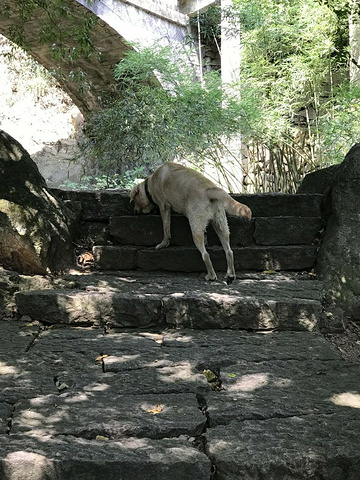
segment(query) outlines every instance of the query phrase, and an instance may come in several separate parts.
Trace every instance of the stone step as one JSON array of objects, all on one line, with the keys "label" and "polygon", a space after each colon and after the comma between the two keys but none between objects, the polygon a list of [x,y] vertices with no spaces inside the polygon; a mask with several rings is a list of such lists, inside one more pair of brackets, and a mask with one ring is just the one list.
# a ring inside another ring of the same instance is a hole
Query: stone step
[{"label": "stone step", "polygon": [[[101,329],[57,328],[41,329],[34,342],[33,328],[22,322],[0,322],[3,344],[1,359],[0,420],[0,471],[2,480],[119,480],[235,480],[240,479],[295,480],[354,480],[359,478],[359,462],[358,433],[360,428],[358,383],[360,363],[344,362],[320,333],[288,332],[261,334],[227,331],[164,330],[159,332],[127,330],[105,334]],[[53,380],[55,376],[63,386],[59,391]]]},{"label": "stone step", "polygon": [[113,275],[86,275],[82,282],[69,280],[68,289],[65,279],[62,289],[33,290],[16,292],[15,299],[19,313],[46,324],[61,324],[83,326],[96,326],[106,328],[157,328],[161,327],[202,329],[287,330],[314,331],[322,320],[322,283],[315,280],[308,280],[292,275],[258,275],[242,277],[229,286],[220,281],[208,283],[198,277],[154,274],[150,277],[140,273],[130,272],[123,276]]},{"label": "stone step", "polygon": [[[231,246],[270,245],[293,245],[312,244],[323,226],[323,220],[319,217],[257,217],[250,221],[229,215],[228,220],[231,236]],[[114,243],[124,245],[154,246],[161,242],[163,235],[163,228],[160,216],[156,215],[145,215],[141,216],[128,216],[110,217],[109,232]],[[178,246],[194,245],[187,217],[179,215],[172,215],[171,222],[171,245]],[[207,245],[220,245],[219,239],[210,225],[207,232]]]},{"label": "stone step", "polygon": [[[100,245],[93,248],[93,252],[97,269],[106,271],[123,270],[165,271],[172,272],[205,272],[205,267],[199,252],[195,246],[171,246],[159,250],[137,246]],[[233,247],[235,267],[236,271],[253,271],[276,270],[281,271],[308,270],[313,268],[316,260],[318,246],[314,245],[269,246],[263,246]],[[226,261],[223,249],[218,245],[207,248],[216,271],[221,272],[226,271]]]},{"label": "stone step", "polygon": [[288,216],[317,217],[321,217],[322,204],[323,200],[323,195],[317,194],[294,194],[272,193],[266,193],[262,194],[233,194],[232,197],[236,200],[247,205],[251,208],[254,217]]},{"label": "stone step", "polygon": [[[81,210],[81,219],[84,221],[98,221],[103,222],[108,220],[112,216],[117,216],[133,214],[133,207],[130,203],[128,190],[117,190],[81,191],[58,189],[52,189],[52,192],[63,200],[68,202],[69,206],[73,205],[75,210]],[[296,194],[267,193],[263,194],[236,194],[232,195],[236,200],[249,206],[252,210],[254,217],[289,216],[320,217],[323,195],[319,194]]]}]

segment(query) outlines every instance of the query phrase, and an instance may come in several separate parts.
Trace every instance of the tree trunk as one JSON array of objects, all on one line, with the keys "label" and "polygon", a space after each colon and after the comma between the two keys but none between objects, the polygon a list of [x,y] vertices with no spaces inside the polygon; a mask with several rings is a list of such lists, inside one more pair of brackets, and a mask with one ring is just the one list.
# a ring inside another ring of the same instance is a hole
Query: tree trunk
[{"label": "tree trunk", "polygon": [[350,61],[349,70],[350,80],[353,84],[360,85],[360,0],[349,0],[350,11],[349,20],[349,34],[350,56]]}]

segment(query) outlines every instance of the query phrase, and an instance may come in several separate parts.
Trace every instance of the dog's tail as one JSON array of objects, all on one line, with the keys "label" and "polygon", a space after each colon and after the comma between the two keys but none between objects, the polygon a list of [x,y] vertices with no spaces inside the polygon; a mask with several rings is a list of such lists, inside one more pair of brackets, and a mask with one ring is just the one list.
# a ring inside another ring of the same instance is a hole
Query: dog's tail
[{"label": "dog's tail", "polygon": [[218,200],[222,202],[224,206],[227,213],[231,215],[239,216],[251,219],[252,213],[249,207],[233,199],[230,195],[220,188],[215,187],[207,189],[208,196],[210,200]]}]

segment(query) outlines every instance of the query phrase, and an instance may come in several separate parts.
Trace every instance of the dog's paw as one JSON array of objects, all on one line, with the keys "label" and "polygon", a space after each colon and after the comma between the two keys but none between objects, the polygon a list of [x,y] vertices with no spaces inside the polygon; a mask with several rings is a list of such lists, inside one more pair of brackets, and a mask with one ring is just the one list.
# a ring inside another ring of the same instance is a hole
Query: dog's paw
[{"label": "dog's paw", "polygon": [[236,277],[234,276],[226,276],[226,283],[229,285],[234,281]]},{"label": "dog's paw", "polygon": [[207,274],[205,277],[205,280],[210,281],[216,281],[217,279],[216,273],[215,275],[211,275]]},{"label": "dog's paw", "polygon": [[158,250],[164,248],[166,248],[168,245],[169,247],[170,241],[163,241],[155,247],[157,251]]}]

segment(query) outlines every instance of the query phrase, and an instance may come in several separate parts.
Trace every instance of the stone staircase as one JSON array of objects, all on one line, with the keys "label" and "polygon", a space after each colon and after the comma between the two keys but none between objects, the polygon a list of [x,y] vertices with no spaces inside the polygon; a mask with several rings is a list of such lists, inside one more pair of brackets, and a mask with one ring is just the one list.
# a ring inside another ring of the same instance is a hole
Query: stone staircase
[{"label": "stone staircase", "polygon": [[317,330],[322,320],[322,285],[308,272],[315,264],[320,232],[324,224],[321,215],[322,195],[291,195],[275,194],[253,195],[235,195],[237,200],[250,206],[254,218],[249,222],[237,217],[229,217],[231,239],[238,279],[229,287],[221,279],[225,266],[225,255],[212,228],[207,233],[208,249],[219,276],[218,282],[205,282],[203,262],[199,253],[193,244],[187,219],[179,215],[172,216],[172,245],[159,251],[153,247],[162,239],[162,223],[159,215],[134,216],[127,192],[82,192],[60,191],[59,195],[73,208],[81,212],[81,238],[91,237],[96,270],[92,275],[78,276],[66,275],[50,289],[19,292],[16,299],[20,313],[42,321],[46,324],[62,323],[109,328],[170,328],[264,330]]},{"label": "stone staircase", "polygon": [[[236,271],[251,271],[280,270],[285,271],[308,270],[315,265],[319,233],[324,225],[321,216],[322,195],[297,195],[266,194],[262,195],[233,195],[237,200],[248,205],[252,210],[254,219],[250,222],[236,217],[228,217],[235,260]],[[172,234],[171,247],[160,250],[153,248],[162,240],[162,223],[159,215],[130,216],[131,208],[126,197],[122,197],[121,205],[110,207],[111,201],[106,207],[106,199],[104,193],[96,209],[96,203],[92,204],[91,211],[83,211],[82,215],[84,236],[93,235],[94,246],[93,251],[97,269],[104,271],[130,270],[184,272],[204,272],[204,266],[200,255],[193,243],[187,219],[183,216],[172,215]],[[207,233],[208,249],[216,271],[226,271],[225,256],[215,232],[210,226]]]},{"label": "stone staircase", "polygon": [[360,363],[346,363],[320,332],[325,320],[322,284],[312,273],[323,225],[320,195],[270,195],[236,196],[253,209],[254,218],[250,223],[229,217],[238,278],[229,286],[221,278],[224,265],[221,250],[212,231],[208,230],[208,246],[220,277],[216,282],[204,281],[204,268],[191,242],[186,218],[173,217],[173,245],[158,252],[153,247],[161,238],[161,222],[157,215],[134,217],[126,192],[57,192],[79,213],[82,240],[90,237],[96,262],[94,271],[75,270],[58,277],[21,279],[27,284],[14,295],[21,322],[0,322],[3,345],[0,358],[0,479],[5,480],[80,480],[239,480],[346,480],[359,478],[360,458],[357,439],[360,426],[358,382]]}]

